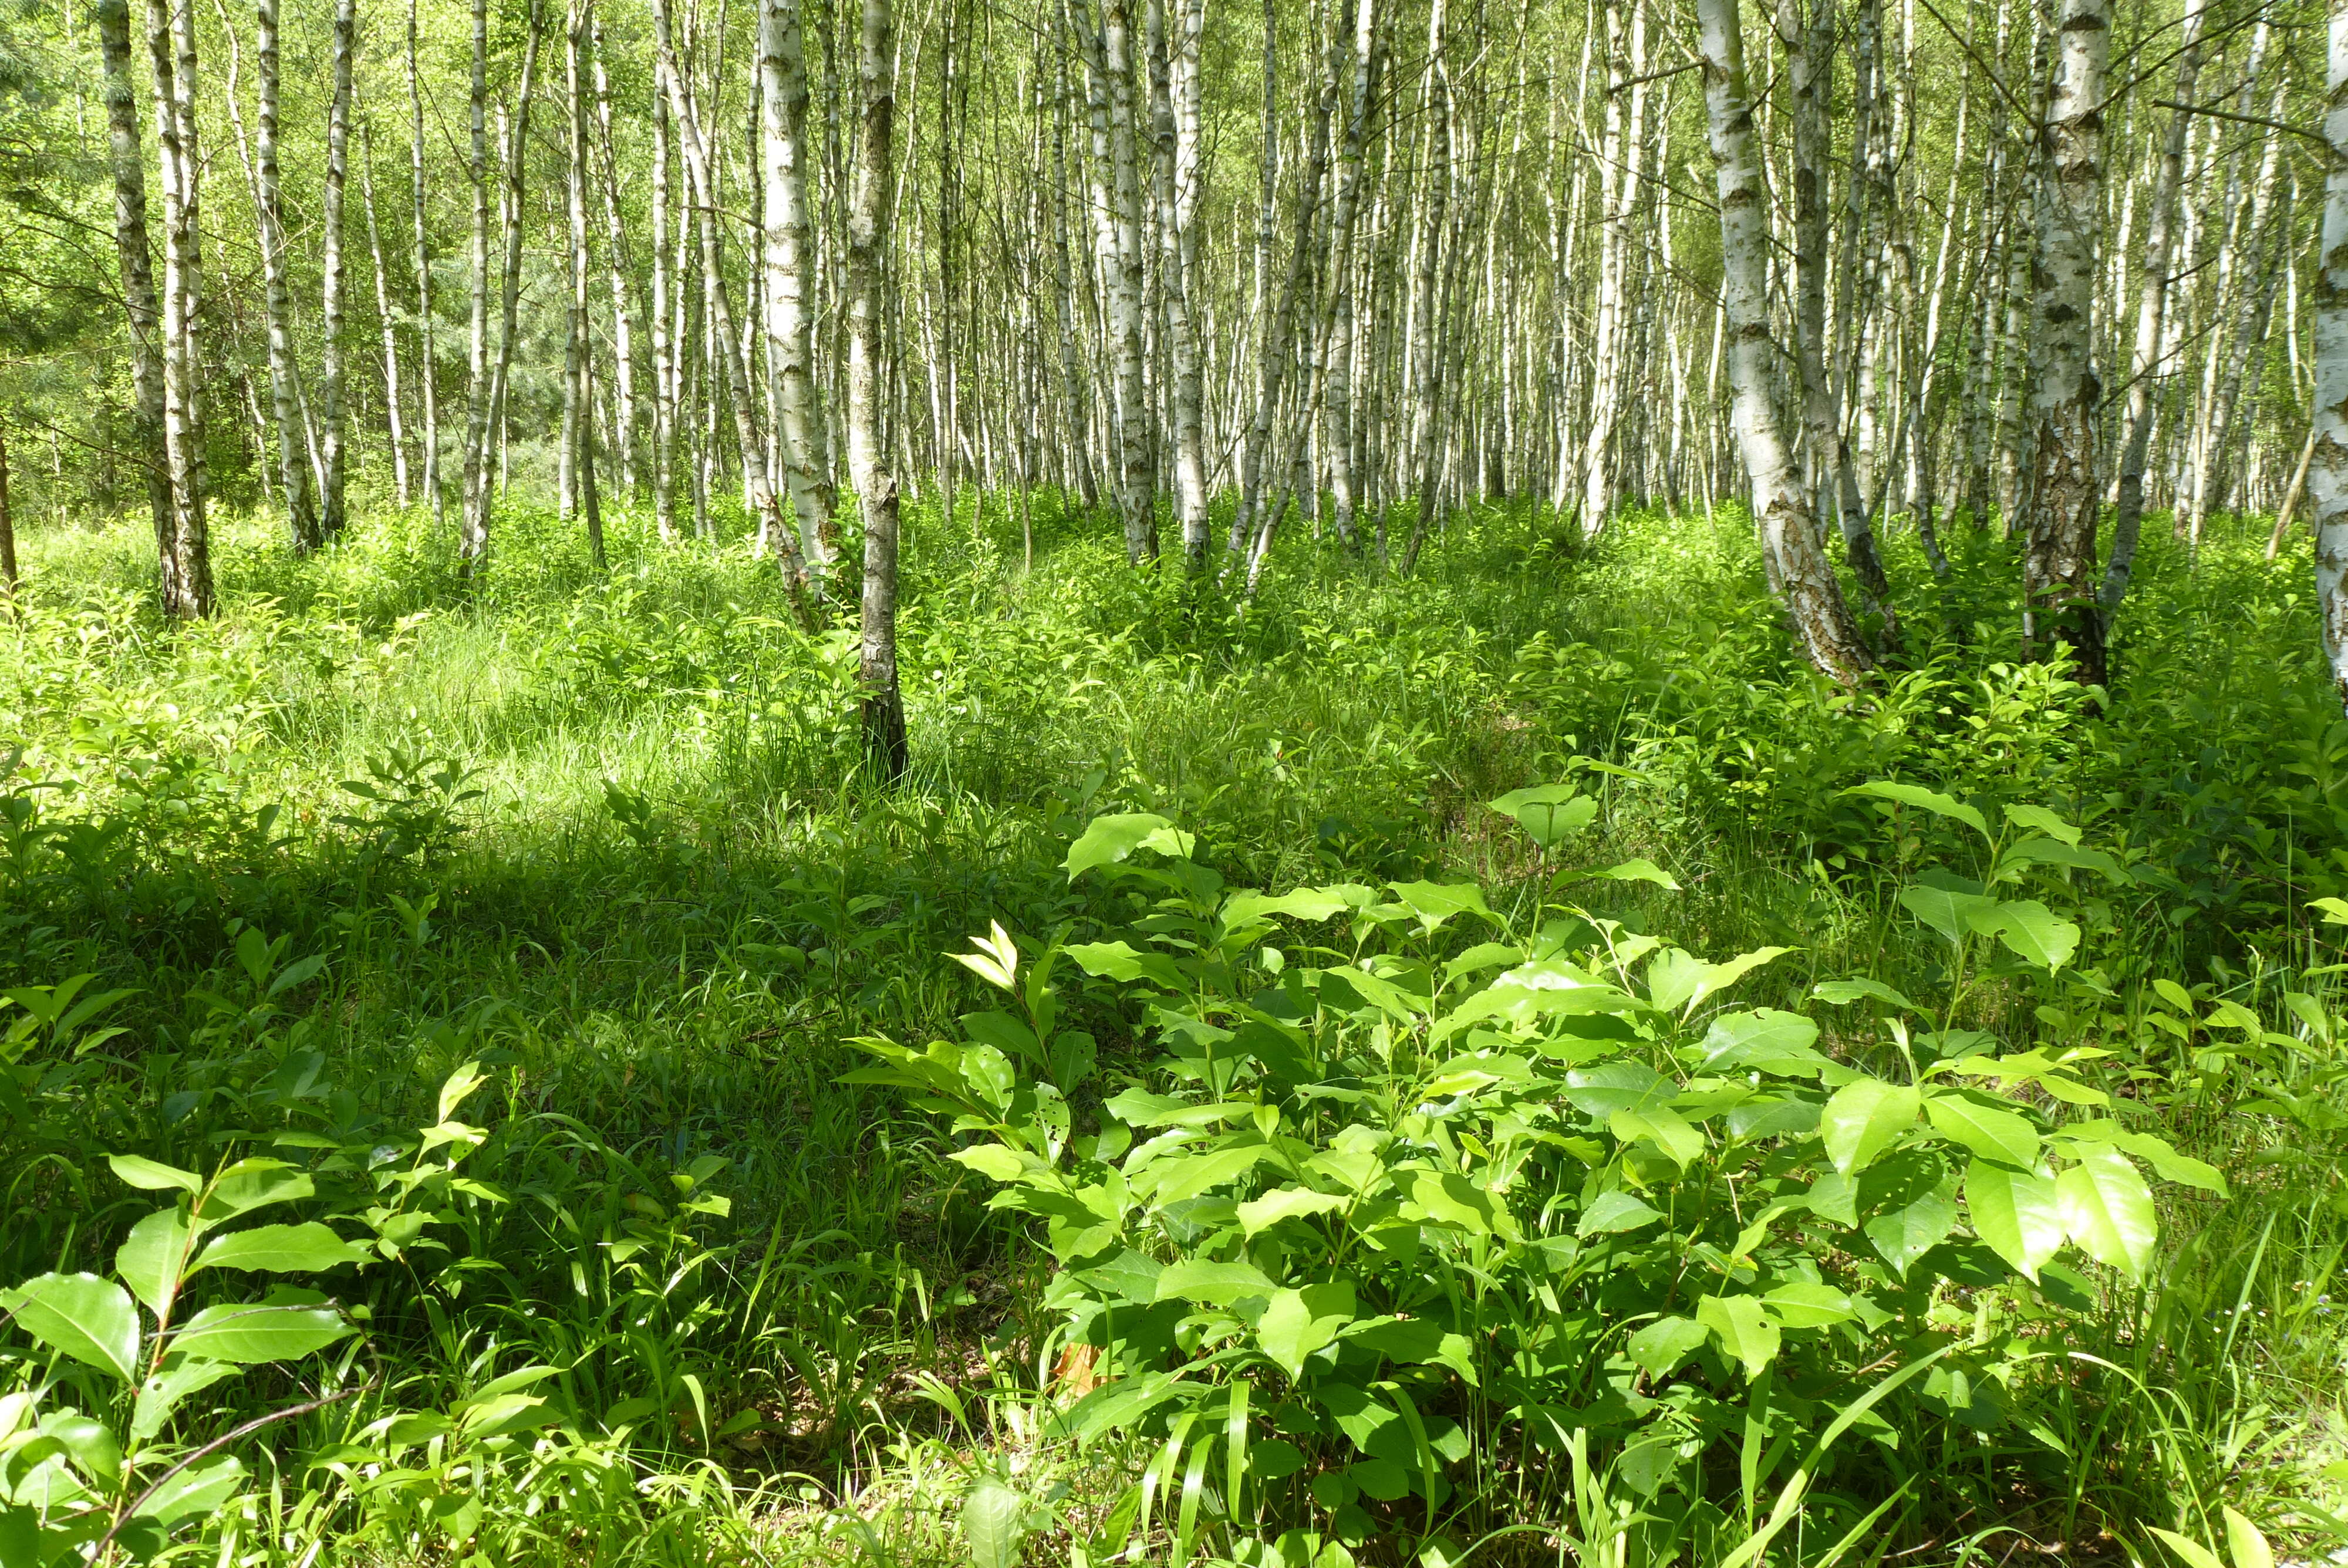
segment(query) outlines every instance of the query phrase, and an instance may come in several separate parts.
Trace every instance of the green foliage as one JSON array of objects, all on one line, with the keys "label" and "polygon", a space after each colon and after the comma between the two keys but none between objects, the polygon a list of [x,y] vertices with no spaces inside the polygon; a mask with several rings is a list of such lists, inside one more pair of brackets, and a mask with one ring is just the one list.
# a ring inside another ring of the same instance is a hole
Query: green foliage
[{"label": "green foliage", "polygon": [[[298,1359],[229,1367],[140,1438],[109,1374],[0,1323],[0,1393],[75,1409],[140,1452],[145,1480],[221,1435],[340,1393],[221,1450],[249,1472],[162,1550],[209,1560],[788,1561],[1364,1561],[1855,1559],[1878,1546],[1951,1562],[1992,1524],[2044,1543],[2223,1542],[2229,1505],[2302,1555],[2348,1502],[2323,1393],[2338,1382],[2344,1040],[2325,700],[2283,579],[2220,536],[2189,579],[2156,528],[2109,714],[2045,666],[2006,666],[1996,552],[1964,538],[1946,591],[1895,541],[1918,667],[1855,708],[1790,661],[1735,525],[1645,519],[1570,562],[1529,550],[1523,514],[1466,517],[1407,585],[1292,539],[1250,610],[1125,570],[1095,527],[1037,498],[1037,561],[915,511],[905,648],[916,775],[891,793],[859,779],[847,645],[789,630],[772,571],[740,551],[659,548],[640,513],[613,509],[608,579],[552,514],[515,507],[489,570],[464,583],[424,518],[381,517],[303,563],[256,526],[224,526],[220,621],[160,628],[123,533],[37,537],[21,616],[1,627],[0,976],[0,1286],[87,1275],[129,1296],[143,1356],[163,1337],[120,1258],[137,1226],[199,1194],[123,1179],[280,1160],[313,1189],[219,1221],[172,1321],[307,1285],[358,1331]],[[1047,1176],[1125,1197],[1056,1220]],[[931,1042],[884,1062],[844,1041]],[[1113,1250],[1055,1255],[1105,1225]]]},{"label": "green foliage", "polygon": [[[1186,1481],[1173,1525],[1178,1560],[1209,1524],[1237,1535],[1302,1516],[1352,1547],[1386,1532],[1423,1541],[1492,1481],[1495,1454],[1598,1458],[1641,1497],[1647,1552],[1725,1538],[1801,1450],[1813,1474],[1839,1416],[1870,1419],[1872,1368],[1901,1367],[1955,1417],[1993,1430],[2034,1348],[1996,1317],[2061,1315],[2065,1297],[2034,1287],[2064,1255],[2144,1280],[2157,1255],[2154,1194],[2137,1163],[2223,1195],[2220,1175],[2153,1135],[2076,1113],[2108,1098],[2077,1076],[2102,1050],[2055,1051],[1904,1017],[1914,1006],[1880,987],[1845,992],[1891,1004],[1876,1043],[1854,1061],[1821,1053],[1816,1019],[1719,1000],[1782,948],[1714,964],[1581,909],[1534,899],[1502,916],[1472,884],[1336,884],[1273,896],[1231,890],[1165,818],[1133,813],[1096,819],[1068,852],[1069,875],[1115,877],[1146,896],[1125,940],[1049,946],[1025,974],[1002,927],[962,959],[1025,1012],[969,1014],[963,1043],[859,1042],[884,1064],[850,1078],[904,1088],[971,1135],[950,1157],[1000,1185],[993,1206],[1040,1220],[1057,1268],[1046,1299],[1095,1358],[1095,1386],[1055,1421],[1078,1445],[1138,1434],[1151,1442],[1137,1530],[1185,1472],[1223,1483],[1205,1502]],[[1956,924],[1942,903],[1908,900],[1958,950],[1996,940],[2007,975],[2052,995],[2077,936],[2038,903],[1972,895]],[[1053,1031],[1061,1007],[1049,979],[1063,958],[1111,983],[1148,1019],[1163,1054],[1107,1094],[1089,1038]],[[1541,788],[1496,802],[1546,849],[1562,792]],[[1869,793],[1992,831],[1979,810],[1930,792],[1878,784]],[[1756,1425],[1769,1432],[1767,1454],[1746,1454],[1737,1493],[1717,1494]],[[1965,1336],[1936,1314],[1956,1289],[1974,1304]],[[974,1491],[963,1516],[974,1532],[1008,1505]],[[2040,808],[2018,807],[2014,821],[2064,828]]]}]

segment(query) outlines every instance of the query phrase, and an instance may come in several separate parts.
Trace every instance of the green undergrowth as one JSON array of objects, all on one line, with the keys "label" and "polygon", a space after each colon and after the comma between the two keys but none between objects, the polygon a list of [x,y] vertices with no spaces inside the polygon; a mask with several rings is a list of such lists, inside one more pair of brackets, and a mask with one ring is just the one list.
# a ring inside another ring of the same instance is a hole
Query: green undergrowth
[{"label": "green undergrowth", "polygon": [[[2012,547],[1960,525],[1946,583],[1894,538],[1905,643],[1878,690],[1854,699],[1795,663],[1740,517],[1633,516],[1591,554],[1506,508],[1457,519],[1408,580],[1292,536],[1256,600],[1126,568],[1112,529],[1034,497],[1035,566],[1023,569],[1015,507],[911,509],[903,658],[914,774],[881,790],[858,770],[852,634],[793,631],[771,564],[613,518],[608,577],[551,514],[509,507],[488,571],[465,579],[423,516],[383,514],[307,561],[255,519],[221,528],[218,620],[170,629],[148,611],[137,529],[32,536],[18,610],[0,624],[1,1285],[0,1559],[36,1523],[49,1550],[256,1563],[1238,1562],[1957,1562],[2039,1548],[2253,1568],[2251,1526],[2288,1552],[2335,1549],[2348,1495],[2338,1295],[2348,1099],[2336,901],[2348,890],[2348,733],[2320,671],[2303,559],[2264,562],[2255,520],[2206,538],[2197,569],[2152,530],[2106,699],[2018,658]],[[1085,1251],[1021,1162],[1133,1194]],[[1138,1149],[1186,1129],[1229,1157],[1196,1192],[1147,1190]],[[1489,999],[1545,964],[1577,1011]],[[1162,835],[1096,859],[1105,820]],[[1845,1139],[1853,1084],[1890,1096]],[[1235,923],[1231,889],[1287,899]],[[2013,1193],[1986,1222],[1974,1182]]]}]

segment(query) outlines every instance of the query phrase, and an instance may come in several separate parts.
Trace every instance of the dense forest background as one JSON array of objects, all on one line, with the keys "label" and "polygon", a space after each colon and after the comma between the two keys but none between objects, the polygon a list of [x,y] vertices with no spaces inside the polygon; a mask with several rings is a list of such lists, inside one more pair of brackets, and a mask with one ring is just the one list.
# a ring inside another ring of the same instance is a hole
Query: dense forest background
[{"label": "dense forest background", "polygon": [[2045,1556],[2156,1568],[2298,1568],[2348,1553],[2348,9],[2228,0],[0,0],[0,1564],[1055,1564],[1958,1568]]}]

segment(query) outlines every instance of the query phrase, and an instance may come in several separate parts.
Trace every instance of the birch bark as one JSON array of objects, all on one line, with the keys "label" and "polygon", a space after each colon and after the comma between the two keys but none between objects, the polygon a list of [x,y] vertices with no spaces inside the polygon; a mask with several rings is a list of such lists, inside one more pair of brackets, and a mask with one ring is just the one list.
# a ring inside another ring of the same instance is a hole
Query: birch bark
[{"label": "birch bark", "polygon": [[352,60],[355,26],[355,0],[336,0],[332,29],[333,86],[329,109],[326,170],[322,202],[321,251],[321,414],[323,428],[318,452],[322,474],[318,537],[322,542],[337,537],[345,526],[345,459],[344,206],[346,183],[348,128],[353,92]]},{"label": "birch bark", "polygon": [[[2137,548],[2144,501],[2144,483],[2163,358],[2171,269],[2176,247],[2175,215],[2180,191],[2189,115],[2184,108],[2172,110],[2150,196],[2144,251],[2138,274],[2125,445],[2119,464],[2111,552],[2099,592],[2099,608],[2107,618],[2125,600]],[[2171,99],[2180,106],[2193,103],[2207,8],[2206,0],[2187,0],[2182,18]]]},{"label": "birch bark", "polygon": [[1750,477],[1752,506],[1776,581],[1807,654],[1822,671],[1848,688],[1865,682],[1875,666],[1818,539],[1797,465],[1781,427],[1775,391],[1769,314],[1767,201],[1746,68],[1737,0],[1697,0],[1710,142],[1715,167],[1722,233],[1724,291],[1735,434]]},{"label": "birch bark", "polygon": [[2041,186],[2034,274],[2035,283],[2033,405],[2038,433],[2024,562],[2024,640],[2033,649],[2050,649],[2058,639],[2070,644],[2082,679],[2097,686],[2106,683],[2104,621],[2097,605],[2096,536],[2101,497],[2097,482],[2096,415],[2103,388],[2092,364],[2092,320],[2103,185],[2105,71],[2110,34],[2110,0],[2061,0],[2058,20],[2059,63],[2040,140]]},{"label": "birch bark", "polygon": [[99,0],[93,15],[101,42],[109,157],[115,194],[115,237],[130,339],[132,385],[131,428],[134,459],[141,469],[156,539],[163,601],[175,600],[171,467],[164,442],[164,386],[162,321],[156,294],[147,220],[146,183],[133,80],[128,0]]},{"label": "birch bark", "polygon": [[2315,579],[2323,652],[2343,710],[2348,710],[2348,0],[2332,0],[2329,9],[2325,107],[2322,128],[2327,154],[2320,261],[2312,289],[2314,346],[2316,435],[2308,481],[2315,535]]},{"label": "birch bark", "polygon": [[909,769],[909,746],[897,658],[898,492],[882,438],[888,353],[884,290],[885,246],[892,227],[893,19],[891,0],[862,0],[859,40],[860,118],[849,222],[848,290],[850,329],[848,382],[850,462],[864,524],[860,653],[860,724],[867,762],[880,778],[894,783]]},{"label": "birch bark", "polygon": [[305,434],[299,412],[300,396],[285,259],[285,241],[280,188],[279,138],[281,57],[278,0],[257,0],[257,90],[256,178],[273,413],[279,446],[279,476],[292,545],[298,553],[314,548],[322,538],[313,498]]}]

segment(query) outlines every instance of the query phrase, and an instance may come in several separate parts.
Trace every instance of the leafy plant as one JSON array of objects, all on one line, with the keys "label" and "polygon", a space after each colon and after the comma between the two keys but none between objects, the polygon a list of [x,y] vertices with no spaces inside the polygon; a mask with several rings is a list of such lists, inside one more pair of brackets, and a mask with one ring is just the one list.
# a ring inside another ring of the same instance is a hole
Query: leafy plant
[{"label": "leafy plant", "polygon": [[[1169,821],[1134,813],[1097,819],[1067,853],[1068,877],[1104,876],[1143,896],[1143,912],[1111,940],[1049,943],[1028,967],[1001,926],[959,961],[1017,999],[1022,1012],[969,1015],[962,1042],[858,1042],[883,1063],[851,1078],[907,1088],[968,1140],[951,1157],[998,1184],[994,1204],[1039,1220],[1057,1266],[1048,1299],[1093,1369],[1058,1429],[1079,1444],[1129,1433],[1148,1440],[1137,1531],[1160,1512],[1179,1562],[1214,1532],[1245,1537],[1255,1521],[1312,1518],[1335,1540],[1437,1539],[1463,1497],[1490,1496],[1508,1468],[1588,1456],[1634,1495],[1646,1553],[1736,1535],[1753,1556],[1852,1435],[1888,1436],[1878,1405],[1900,1388],[1956,1420],[1992,1427],[2034,1352],[2001,1318],[2060,1310],[2092,1295],[2069,1256],[2141,1280],[2156,1262],[2156,1204],[2138,1159],[2163,1179],[2223,1191],[2216,1171],[2103,1114],[2107,1096],[2081,1074],[2107,1051],[2015,1047],[1958,1023],[1962,969],[1939,1018],[1871,979],[1821,985],[1821,1000],[1883,1006],[1881,1034],[1829,1052],[1814,1017],[1724,999],[1784,948],[1715,961],[1559,903],[1497,910],[1473,884],[1336,885],[1270,895],[1229,888]],[[2078,935],[2041,903],[1998,899],[1928,875],[1902,901],[1957,948],[1993,937],[2015,974],[2053,985]],[[1091,1040],[1056,1030],[1063,959],[1141,1007],[1161,1053],[1096,1104]],[[2026,864],[2108,865],[2046,812],[2016,806],[2009,817],[2044,834],[1999,850],[1992,875]],[[1559,804],[1522,792],[1498,804],[1510,816]],[[1559,835],[1544,809],[1535,842]]]},{"label": "leafy plant", "polygon": [[135,1224],[115,1255],[114,1276],[50,1272],[0,1293],[0,1313],[53,1357],[46,1384],[0,1399],[0,1537],[11,1563],[55,1563],[84,1549],[99,1560],[115,1545],[138,1561],[156,1555],[180,1527],[223,1506],[248,1479],[233,1443],[271,1423],[309,1413],[356,1389],[290,1403],[204,1443],[168,1441],[172,1419],[194,1395],[252,1368],[304,1360],[355,1332],[345,1314],[316,1291],[279,1284],[255,1298],[215,1302],[188,1313],[182,1296],[208,1272],[310,1276],[369,1261],[372,1252],[317,1220],[238,1225],[254,1213],[313,1195],[311,1178],[281,1160],[253,1156],[225,1163],[208,1176],[127,1153],[111,1158],[113,1173],[134,1189],[174,1195]]}]

